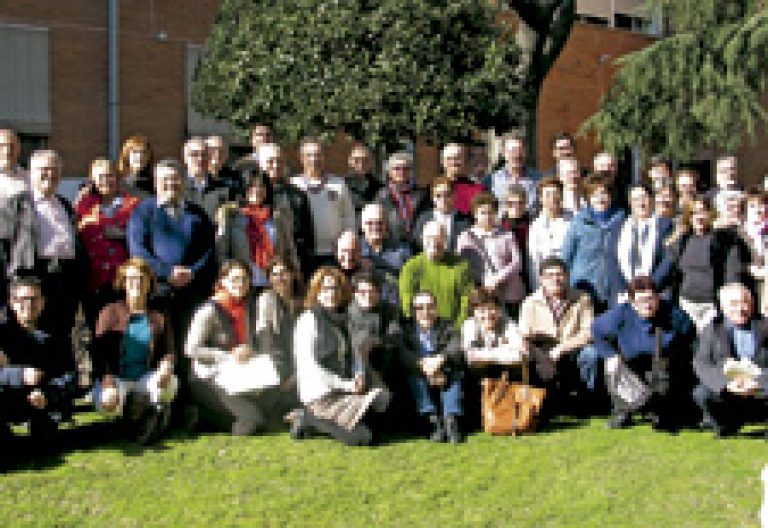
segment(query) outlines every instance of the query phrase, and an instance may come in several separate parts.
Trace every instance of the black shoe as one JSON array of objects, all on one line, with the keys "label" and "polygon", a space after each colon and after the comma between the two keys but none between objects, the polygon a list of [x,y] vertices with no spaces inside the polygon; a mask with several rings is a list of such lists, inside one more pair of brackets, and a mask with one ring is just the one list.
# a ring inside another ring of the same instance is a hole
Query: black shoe
[{"label": "black shoe", "polygon": [[290,438],[294,440],[301,440],[308,437],[309,430],[306,418],[306,411],[303,409],[298,409],[293,411],[290,423]]},{"label": "black shoe", "polygon": [[459,428],[458,418],[454,415],[450,415],[445,418],[445,430],[448,443],[457,444],[462,442],[462,437]]},{"label": "black shoe", "polygon": [[135,441],[140,445],[145,446],[151,443],[157,436],[160,428],[161,420],[160,413],[154,408],[149,407],[145,412],[141,419],[136,423],[135,436]]},{"label": "black shoe", "polygon": [[443,421],[441,417],[437,415],[429,415],[429,421],[432,427],[432,431],[429,437],[431,441],[436,442],[444,442],[446,439],[445,433],[446,433],[444,426]]},{"label": "black shoe", "polygon": [[734,426],[725,426],[717,424],[713,427],[714,433],[714,437],[717,439],[722,439],[732,437],[736,435],[739,428]]},{"label": "black shoe", "polygon": [[606,427],[610,429],[620,429],[628,427],[631,423],[630,413],[626,412],[614,412],[611,417],[606,424]]}]

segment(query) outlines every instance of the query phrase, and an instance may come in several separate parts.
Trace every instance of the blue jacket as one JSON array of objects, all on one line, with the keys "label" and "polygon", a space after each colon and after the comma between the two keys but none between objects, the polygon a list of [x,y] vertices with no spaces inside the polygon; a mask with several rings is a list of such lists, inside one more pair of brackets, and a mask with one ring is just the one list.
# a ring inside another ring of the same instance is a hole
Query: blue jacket
[{"label": "blue jacket", "polygon": [[[656,339],[649,322],[642,320],[630,303],[623,303],[614,307],[595,319],[593,323],[593,344],[600,358],[605,358],[619,354],[627,360],[638,356],[654,354]],[[689,316],[670,302],[661,300],[653,323],[661,329],[661,356],[667,358],[674,358],[678,368],[690,367],[693,343],[696,337],[695,328]]]},{"label": "blue jacket", "polygon": [[562,251],[563,258],[569,269],[571,287],[590,293],[595,302],[604,303],[612,302],[616,292],[618,280],[615,253],[618,235],[625,216],[623,210],[615,209],[604,226],[595,219],[591,208],[581,208],[573,219],[566,234]]},{"label": "blue jacket", "polygon": [[184,289],[196,292],[200,296],[208,296],[216,274],[214,227],[204,210],[200,206],[185,200],[179,219],[172,219],[163,208],[158,208],[156,198],[151,197],[146,199],[138,206],[129,220],[127,236],[129,252],[132,257],[140,257],[147,261],[157,276],[161,286],[166,285],[174,265],[189,267],[193,273],[193,281]]}]

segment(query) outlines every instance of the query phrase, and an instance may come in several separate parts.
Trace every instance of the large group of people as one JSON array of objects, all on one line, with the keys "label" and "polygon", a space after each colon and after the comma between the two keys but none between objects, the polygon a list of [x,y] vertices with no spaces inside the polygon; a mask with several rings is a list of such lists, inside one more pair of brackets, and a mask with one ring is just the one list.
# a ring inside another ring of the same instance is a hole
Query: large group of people
[{"label": "large group of people", "polygon": [[[369,445],[393,431],[420,433],[438,442],[457,443],[480,425],[481,379],[525,372],[528,383],[547,389],[540,426],[563,414],[587,415],[610,408],[609,428],[621,428],[645,418],[659,431],[699,425],[721,437],[733,434],[744,424],[766,418],[768,343],[765,246],[768,229],[768,194],[761,188],[742,189],[736,156],[723,155],[715,162],[715,186],[707,191],[697,172],[654,156],[642,181],[628,182],[611,153],[597,153],[592,167],[580,168],[573,136],[559,133],[552,142],[555,167],[541,172],[527,165],[525,137],[514,134],[503,137],[500,164],[490,168],[475,146],[449,142],[440,153],[443,173],[422,189],[414,183],[412,154],[395,151],[385,162],[383,180],[373,173],[372,150],[360,143],[350,147],[348,176],[327,173],[322,142],[308,137],[298,147],[301,169],[291,175],[283,147],[275,142],[269,125],[253,127],[253,152],[230,164],[228,144],[219,136],[189,138],[180,150],[181,159],[157,159],[145,136],[127,138],[117,160],[95,159],[73,204],[57,192],[64,162],[55,150],[36,150],[21,169],[19,139],[13,130],[0,129],[0,306],[0,438],[9,438],[14,424],[27,423],[31,443],[52,443],[60,424],[71,420],[76,401],[89,402],[136,442],[152,442],[172,426],[248,435],[284,427],[296,441],[327,434],[349,445]],[[75,325],[85,325],[93,336],[86,351],[74,349]]]}]

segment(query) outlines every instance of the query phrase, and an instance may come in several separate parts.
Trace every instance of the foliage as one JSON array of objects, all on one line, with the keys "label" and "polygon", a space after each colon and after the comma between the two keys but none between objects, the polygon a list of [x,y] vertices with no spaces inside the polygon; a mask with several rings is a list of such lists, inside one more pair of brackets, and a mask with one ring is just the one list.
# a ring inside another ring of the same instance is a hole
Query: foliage
[{"label": "foliage", "polygon": [[325,438],[292,442],[286,433],[246,438],[223,435],[177,436],[140,454],[122,443],[93,440],[89,446],[73,439],[73,450],[60,458],[21,462],[0,480],[0,525],[9,526],[147,527],[152,526],[489,526],[662,526],[685,527],[756,526],[762,491],[759,475],[768,454],[768,445],[760,438],[746,436],[717,442],[711,435],[688,430],[675,437],[653,432],[647,424],[623,431],[606,430],[601,419],[583,423],[563,421],[559,430],[518,438],[473,434],[463,446],[436,445],[424,440],[397,441],[375,448],[348,448]]},{"label": "foliage", "polygon": [[422,136],[437,139],[469,137],[474,130],[498,126],[507,128],[520,123],[524,96],[518,74],[519,51],[508,29],[496,24],[496,9],[488,2],[462,1],[440,2],[432,0],[347,1],[303,0],[224,0],[207,45],[207,52],[196,71],[192,102],[200,113],[228,121],[243,132],[256,122],[272,123],[279,137],[293,141],[306,134],[331,132],[340,129],[371,144],[393,144],[403,137]]},{"label": "foliage", "polygon": [[652,7],[664,9],[674,30],[674,34],[619,60],[620,70],[601,107],[584,125],[584,131],[594,130],[605,147],[614,150],[637,143],[650,152],[658,152],[682,159],[691,158],[702,146],[728,150],[736,149],[746,138],[754,136],[756,126],[768,119],[768,114],[760,101],[765,88],[766,54],[768,50],[768,11],[756,2],[745,0],[684,0],[655,0]]}]

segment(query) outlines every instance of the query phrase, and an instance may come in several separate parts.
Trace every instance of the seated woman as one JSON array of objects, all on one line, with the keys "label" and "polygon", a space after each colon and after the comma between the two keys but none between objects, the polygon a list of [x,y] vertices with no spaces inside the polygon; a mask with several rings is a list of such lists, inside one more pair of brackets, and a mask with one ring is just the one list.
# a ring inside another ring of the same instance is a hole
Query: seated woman
[{"label": "seated woman", "polygon": [[257,356],[259,336],[256,332],[256,312],[250,292],[252,279],[249,265],[232,259],[221,266],[212,298],[199,307],[193,318],[187,337],[185,352],[192,361],[192,371],[190,377],[190,392],[193,404],[197,405],[200,422],[235,435],[249,435],[254,434],[279,420],[281,392],[273,389],[281,383],[279,372],[285,372],[284,359],[278,349],[263,350],[266,355]]},{"label": "seated woman", "polygon": [[[695,338],[695,327],[689,316],[671,302],[661,299],[652,278],[645,276],[633,278],[628,287],[629,302],[620,304],[595,319],[593,326],[594,347],[598,357],[603,358],[607,384],[612,406],[612,417],[608,423],[609,428],[621,428],[630,424],[633,411],[646,411],[650,416],[654,429],[675,429],[679,424],[679,418],[693,386],[692,357],[692,348]],[[622,375],[623,367],[635,374]]]},{"label": "seated woman", "polygon": [[238,209],[233,209],[228,206],[222,208],[217,234],[217,252],[220,264],[232,258],[249,264],[254,287],[261,288],[268,286],[268,279],[265,272],[267,265],[275,255],[284,256],[296,270],[298,261],[295,245],[293,239],[291,221],[273,209],[272,185],[266,174],[258,170],[253,170],[247,180],[245,192],[246,204]]},{"label": "seated woman", "polygon": [[121,416],[133,431],[137,440],[144,443],[159,435],[167,424],[170,413],[170,405],[178,391],[178,381],[174,373],[173,338],[169,321],[160,313],[148,308],[147,302],[156,285],[155,276],[147,262],[139,258],[131,258],[121,265],[117,272],[115,287],[116,291],[124,291],[124,300],[109,304],[100,311],[96,325],[92,347],[94,375],[93,401],[96,409],[105,414]]},{"label": "seated woman", "polygon": [[482,289],[475,289],[469,295],[469,309],[470,317],[463,322],[461,332],[462,348],[469,368],[467,380],[464,385],[466,407],[470,410],[467,417],[468,427],[474,428],[480,425],[480,385],[483,377],[498,377],[502,371],[514,365],[519,365],[523,359],[523,342],[516,323],[510,318],[504,315],[496,296]]},{"label": "seated woman", "polygon": [[473,226],[460,234],[457,243],[457,253],[469,260],[471,272],[476,283],[487,290],[496,292],[511,316],[516,317],[518,312],[519,304],[525,296],[524,266],[525,262],[524,254],[520,249],[514,232],[500,230],[497,225],[498,202],[492,194],[484,192],[474,196],[472,203],[472,212],[475,222]]},{"label": "seated woman", "polygon": [[426,418],[431,426],[430,440],[437,442],[459,443],[462,439],[458,421],[463,413],[462,400],[462,379],[464,364],[460,337],[451,321],[439,318],[436,297],[429,291],[420,291],[413,296],[411,308],[415,318],[407,323],[404,329],[404,345],[401,349],[401,363],[408,373],[408,382],[416,404],[418,414]]},{"label": "seated woman", "polygon": [[382,388],[369,388],[370,382],[365,379],[363,358],[354,355],[346,328],[346,307],[349,297],[349,283],[342,271],[335,267],[323,266],[316,271],[310,281],[305,303],[306,308],[297,321],[294,333],[293,346],[300,401],[305,406],[292,414],[291,437],[298,440],[315,431],[329,435],[348,445],[370,445],[373,440],[372,431],[366,423],[367,414],[371,411],[384,412],[389,402],[389,392]]}]

